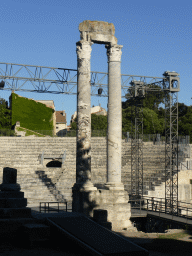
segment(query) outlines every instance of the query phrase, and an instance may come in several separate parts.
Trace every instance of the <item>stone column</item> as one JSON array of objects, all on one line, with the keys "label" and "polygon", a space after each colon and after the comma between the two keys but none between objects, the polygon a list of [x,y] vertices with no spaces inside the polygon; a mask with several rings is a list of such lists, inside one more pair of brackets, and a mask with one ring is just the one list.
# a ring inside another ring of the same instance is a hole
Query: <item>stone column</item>
[{"label": "stone column", "polygon": [[91,48],[92,42],[84,40],[80,40],[82,41],[77,42],[77,59],[78,63],[77,80],[77,142],[76,165],[76,184],[79,188],[83,188],[83,190],[96,190],[91,181],[91,101],[90,66]]},{"label": "stone column", "polygon": [[108,60],[108,127],[107,150],[107,179],[106,188],[113,190],[124,190],[124,186],[121,182],[121,152],[122,130],[122,114],[121,91],[121,56],[122,52],[121,49],[123,46],[115,44],[116,45],[106,45],[107,50]]}]

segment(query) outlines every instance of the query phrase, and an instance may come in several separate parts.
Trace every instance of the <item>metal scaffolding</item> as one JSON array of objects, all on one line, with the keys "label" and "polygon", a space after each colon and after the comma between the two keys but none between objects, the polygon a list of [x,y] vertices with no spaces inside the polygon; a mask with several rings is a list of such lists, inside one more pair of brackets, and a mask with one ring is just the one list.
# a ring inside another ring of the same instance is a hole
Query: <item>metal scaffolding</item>
[{"label": "metal scaffolding", "polygon": [[159,89],[152,88],[147,84],[140,81],[132,81],[129,91],[131,95],[134,99],[135,115],[135,126],[132,130],[131,151],[131,198],[139,198],[143,196],[143,123],[142,104],[142,100],[145,96],[145,92],[150,91],[156,92],[159,90],[163,90],[165,94],[165,186],[166,212],[177,213],[178,211],[178,94],[180,87],[178,73],[168,71],[163,73],[164,78],[156,83],[150,84],[151,85],[160,85]]},{"label": "metal scaffolding", "polygon": [[[134,102],[135,114],[134,116],[132,112],[132,117],[135,116],[135,120],[131,120],[133,125],[133,121],[135,121],[135,126],[132,125],[132,130],[131,149],[131,196],[139,198],[141,196],[143,196],[143,107],[142,100],[145,95],[144,82],[138,81],[133,81],[130,83],[132,87],[132,94],[134,98]],[[132,109],[133,111],[133,107],[132,105]]]},{"label": "metal scaffolding", "polygon": [[166,72],[163,74],[165,78],[163,81],[163,86],[166,93],[165,98],[165,142],[166,140],[165,147],[165,210],[167,213],[178,214],[178,93],[180,90],[180,80],[178,76],[179,74],[175,72]]}]

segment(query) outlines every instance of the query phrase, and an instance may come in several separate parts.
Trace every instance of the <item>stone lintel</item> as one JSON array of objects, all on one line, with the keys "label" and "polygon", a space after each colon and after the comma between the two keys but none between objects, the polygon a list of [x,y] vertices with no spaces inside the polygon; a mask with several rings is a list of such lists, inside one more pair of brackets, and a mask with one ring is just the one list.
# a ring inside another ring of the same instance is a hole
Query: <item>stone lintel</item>
[{"label": "stone lintel", "polygon": [[115,32],[115,28],[113,24],[111,23],[106,22],[102,21],[94,21],[86,20],[79,24],[80,38],[82,39],[80,40],[91,41],[95,43],[102,44],[110,43],[113,44],[117,44],[117,38],[114,36]]}]

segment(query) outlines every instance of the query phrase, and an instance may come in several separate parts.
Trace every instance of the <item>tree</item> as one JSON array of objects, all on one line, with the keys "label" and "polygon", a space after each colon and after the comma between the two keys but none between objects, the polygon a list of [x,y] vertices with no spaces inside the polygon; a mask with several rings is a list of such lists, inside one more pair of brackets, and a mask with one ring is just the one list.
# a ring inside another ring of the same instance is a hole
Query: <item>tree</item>
[{"label": "tree", "polygon": [[190,135],[190,144],[192,141],[192,107],[190,106],[186,106],[186,105],[182,103],[178,103],[178,112],[179,116],[178,125],[178,131],[179,135]]},{"label": "tree", "polygon": [[11,129],[11,110],[9,110],[8,106],[8,102],[1,98],[0,101],[0,129]]},{"label": "tree", "polygon": [[91,130],[107,130],[107,116],[92,114],[91,117]]},{"label": "tree", "polygon": [[[91,117],[91,130],[107,130],[107,116],[92,114]],[[72,122],[71,126],[71,130],[76,130],[77,128],[77,116],[74,120],[74,122]]]},{"label": "tree", "polygon": [[122,102],[122,129],[125,133],[127,131],[131,132],[131,122],[132,120],[133,129],[135,125],[135,105],[137,105],[141,111],[141,107],[142,105],[143,113],[143,133],[146,134],[163,133],[165,124],[164,125],[165,114],[165,110],[161,107],[158,106],[163,103],[165,102],[163,101],[169,97],[169,96],[168,92],[164,91],[162,91],[160,86],[153,84],[149,85],[146,86],[154,89],[154,91],[146,90],[145,93],[144,97],[141,98],[137,97],[132,97],[135,95],[135,91],[134,87],[129,89],[129,90],[126,96],[127,100],[124,102]]},{"label": "tree", "polygon": [[71,126],[70,130],[77,130],[77,116],[71,124]]},{"label": "tree", "polygon": [[[153,84],[149,85],[147,85],[148,88],[155,89],[155,91],[146,90],[145,93],[144,97],[142,99],[137,98],[137,102],[138,101],[141,102],[142,100],[143,107],[146,107],[153,110],[157,111],[160,104],[163,103],[165,96],[166,92],[162,91],[160,86]],[[122,107],[125,108],[129,106],[135,105],[135,102],[136,98],[134,97],[135,95],[135,91],[134,87],[129,89],[128,88],[128,92],[125,97],[126,97],[127,101],[123,103]]]}]

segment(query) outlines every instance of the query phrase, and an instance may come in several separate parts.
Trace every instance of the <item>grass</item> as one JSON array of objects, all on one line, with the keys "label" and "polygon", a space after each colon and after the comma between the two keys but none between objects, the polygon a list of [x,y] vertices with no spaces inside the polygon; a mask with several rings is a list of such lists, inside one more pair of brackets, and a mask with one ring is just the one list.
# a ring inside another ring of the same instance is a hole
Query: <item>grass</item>
[{"label": "grass", "polygon": [[17,129],[17,131],[22,131],[26,132],[25,136],[36,135],[34,136],[43,137],[45,136],[32,131],[30,131],[26,129],[20,127],[15,129]]},{"label": "grass", "polygon": [[186,237],[188,234],[187,233],[182,231],[183,232],[175,233],[171,234],[159,235],[157,239],[172,239],[176,240],[180,238]]},{"label": "grass", "polygon": [[167,255],[175,255],[173,256],[187,255],[185,256],[191,255],[192,245],[192,243],[187,241],[180,240],[178,239],[183,238],[190,235],[191,234],[185,231],[181,231],[181,232],[171,234],[159,235],[158,238],[153,239],[150,243],[145,243],[141,244],[141,242],[139,245],[147,250],[151,252],[158,252],[162,253],[162,255],[166,254]]}]

